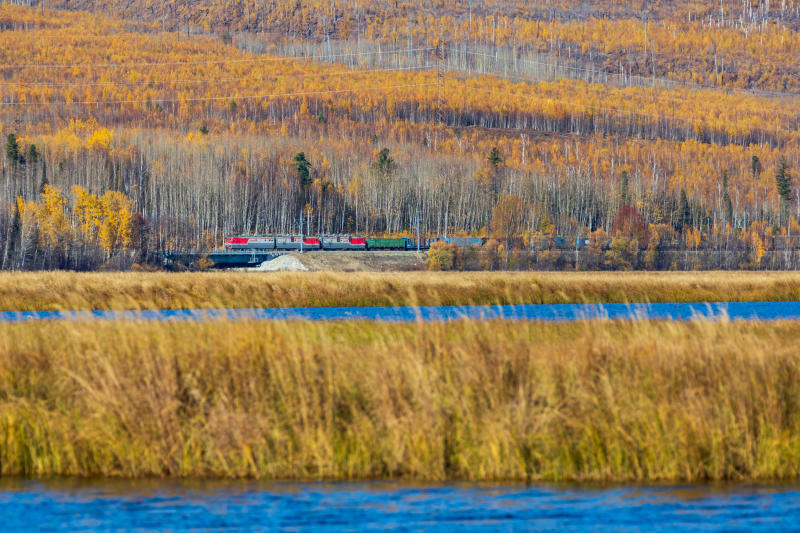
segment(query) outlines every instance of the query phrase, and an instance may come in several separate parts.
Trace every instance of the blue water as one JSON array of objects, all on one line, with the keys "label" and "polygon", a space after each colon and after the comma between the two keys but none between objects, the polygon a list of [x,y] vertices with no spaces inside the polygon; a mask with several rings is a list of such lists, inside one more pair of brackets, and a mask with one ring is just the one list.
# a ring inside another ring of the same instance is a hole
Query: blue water
[{"label": "blue water", "polygon": [[559,304],[451,306],[349,307],[254,308],[220,309],[139,310],[49,311],[0,311],[0,322],[18,322],[42,320],[124,320],[163,321],[240,320],[301,320],[320,321],[343,320],[369,320],[393,322],[438,321],[449,321],[461,319],[494,320],[570,321],[593,319],[608,319],[717,320],[725,318],[732,320],[800,320],[800,301],[783,302],[652,303],[648,304]]},{"label": "blue water", "polygon": [[375,530],[410,531],[618,531],[784,531],[800,529],[800,487],[618,487],[606,488],[444,485],[440,486],[413,486],[388,483],[282,483],[266,485],[253,482],[188,484],[158,481],[62,481],[58,482],[6,481],[0,483],[0,529],[6,531],[67,530],[97,531],[118,530],[210,530],[354,531]]}]

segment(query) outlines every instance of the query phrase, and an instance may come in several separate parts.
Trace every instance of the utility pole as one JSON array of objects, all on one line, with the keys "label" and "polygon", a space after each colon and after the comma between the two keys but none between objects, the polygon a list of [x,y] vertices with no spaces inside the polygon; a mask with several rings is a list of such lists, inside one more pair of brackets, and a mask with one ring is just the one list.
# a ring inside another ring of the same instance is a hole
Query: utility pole
[{"label": "utility pole", "polygon": [[303,208],[301,208],[300,219],[300,253],[303,253],[303,246],[304,242],[303,231]]}]

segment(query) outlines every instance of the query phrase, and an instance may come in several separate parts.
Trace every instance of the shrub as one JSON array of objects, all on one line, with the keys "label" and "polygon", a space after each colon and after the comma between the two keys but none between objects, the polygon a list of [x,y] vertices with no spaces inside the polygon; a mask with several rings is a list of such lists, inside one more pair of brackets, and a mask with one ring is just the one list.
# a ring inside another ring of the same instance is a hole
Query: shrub
[{"label": "shrub", "polygon": [[427,259],[426,261],[430,270],[437,271],[444,271],[453,269],[455,253],[451,245],[443,241],[437,241],[432,243],[427,255]]}]

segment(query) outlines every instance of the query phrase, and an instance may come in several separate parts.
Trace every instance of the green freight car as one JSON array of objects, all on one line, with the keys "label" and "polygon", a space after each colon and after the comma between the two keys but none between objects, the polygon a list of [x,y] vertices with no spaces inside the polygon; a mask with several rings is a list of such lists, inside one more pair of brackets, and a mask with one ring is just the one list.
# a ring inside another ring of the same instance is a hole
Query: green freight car
[{"label": "green freight car", "polygon": [[407,250],[410,246],[410,239],[405,237],[403,238],[366,238],[367,249],[372,250]]}]

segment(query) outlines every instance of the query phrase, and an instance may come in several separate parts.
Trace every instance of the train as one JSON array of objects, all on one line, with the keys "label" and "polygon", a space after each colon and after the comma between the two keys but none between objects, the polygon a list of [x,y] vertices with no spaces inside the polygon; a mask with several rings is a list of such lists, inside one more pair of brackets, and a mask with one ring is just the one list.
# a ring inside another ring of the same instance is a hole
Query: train
[{"label": "train", "polygon": [[[347,234],[329,235],[271,234],[267,235],[238,235],[226,237],[224,241],[225,251],[234,252],[304,251],[325,250],[348,251],[371,250],[394,250],[399,251],[428,250],[432,242],[441,241],[464,248],[481,247],[488,239],[477,237],[425,238],[418,241],[408,237],[386,238],[355,236]],[[542,237],[533,239],[530,245],[530,250],[537,251],[552,249],[559,250],[583,250],[589,248],[591,244],[590,239],[584,237],[572,238],[558,236],[550,238]],[[602,249],[607,249],[610,243],[610,238],[600,245]]]},{"label": "train", "polygon": [[347,251],[370,250],[407,250],[428,249],[430,245],[430,239],[422,239],[418,246],[416,240],[407,237],[393,238],[366,238],[361,236],[343,235],[325,235],[315,236],[293,235],[238,235],[224,238],[224,246],[227,251],[244,251],[251,252],[274,251],[299,251],[328,250]]}]

